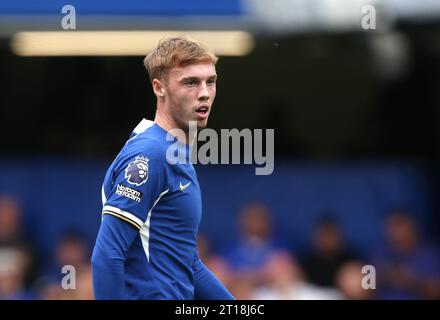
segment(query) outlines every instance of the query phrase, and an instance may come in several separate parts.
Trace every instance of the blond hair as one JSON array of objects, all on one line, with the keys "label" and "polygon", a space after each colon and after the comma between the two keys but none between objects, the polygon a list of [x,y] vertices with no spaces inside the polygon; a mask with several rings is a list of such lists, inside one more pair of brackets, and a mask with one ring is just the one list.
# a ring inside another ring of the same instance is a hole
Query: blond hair
[{"label": "blond hair", "polygon": [[157,46],[151,51],[147,55],[144,60],[144,65],[148,72],[151,82],[155,79],[164,80],[167,72],[170,68],[176,67],[180,67],[194,63],[205,62],[216,64],[218,59],[215,55],[212,50],[206,47],[198,41],[191,39],[185,36],[180,36],[176,37],[168,37],[160,40]]}]

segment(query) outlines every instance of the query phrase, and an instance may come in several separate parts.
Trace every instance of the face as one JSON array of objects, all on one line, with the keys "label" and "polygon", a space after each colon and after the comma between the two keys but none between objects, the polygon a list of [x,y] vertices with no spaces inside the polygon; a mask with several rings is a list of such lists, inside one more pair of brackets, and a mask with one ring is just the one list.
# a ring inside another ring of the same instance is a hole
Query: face
[{"label": "face", "polygon": [[216,93],[216,81],[217,77],[214,63],[197,63],[181,67],[175,67],[168,71],[167,78],[162,83],[166,109],[168,115],[179,128],[188,131],[190,121],[196,121],[199,129],[206,127],[208,119]]},{"label": "face", "polygon": [[409,217],[396,213],[394,215],[390,216],[387,222],[387,230],[386,228],[388,238],[393,248],[403,253],[405,252],[409,252],[416,246],[417,242],[417,232],[416,227],[413,221]]}]

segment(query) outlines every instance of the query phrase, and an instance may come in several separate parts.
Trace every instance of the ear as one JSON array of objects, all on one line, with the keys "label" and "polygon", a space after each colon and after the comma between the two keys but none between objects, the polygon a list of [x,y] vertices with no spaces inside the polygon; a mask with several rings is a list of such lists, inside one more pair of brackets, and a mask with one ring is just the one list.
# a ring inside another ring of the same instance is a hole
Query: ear
[{"label": "ear", "polygon": [[152,85],[153,89],[153,90],[155,94],[158,98],[160,97],[164,97],[165,93],[165,88],[162,82],[157,79],[153,79]]}]

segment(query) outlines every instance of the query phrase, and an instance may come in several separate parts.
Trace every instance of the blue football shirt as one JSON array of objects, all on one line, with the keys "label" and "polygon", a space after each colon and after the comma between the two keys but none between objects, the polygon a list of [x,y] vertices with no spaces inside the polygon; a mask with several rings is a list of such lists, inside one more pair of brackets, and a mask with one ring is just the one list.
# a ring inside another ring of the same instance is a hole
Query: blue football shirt
[{"label": "blue football shirt", "polygon": [[[168,132],[152,121],[144,119],[135,129],[126,143],[109,168],[104,179],[102,192],[103,208],[103,216],[110,215],[129,223],[138,233],[135,239],[128,249],[124,264],[125,272],[125,294],[127,299],[194,299],[194,262],[197,258],[197,234],[202,212],[200,188],[193,165],[189,162],[184,164],[170,164],[167,160],[167,149],[178,141],[174,139],[167,141]],[[183,144],[184,151],[190,152],[189,148]]]}]

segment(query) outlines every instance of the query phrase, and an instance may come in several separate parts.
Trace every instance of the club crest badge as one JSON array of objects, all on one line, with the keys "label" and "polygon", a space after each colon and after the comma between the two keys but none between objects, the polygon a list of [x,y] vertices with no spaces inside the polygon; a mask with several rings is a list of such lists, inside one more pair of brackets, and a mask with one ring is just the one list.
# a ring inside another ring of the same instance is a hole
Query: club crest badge
[{"label": "club crest badge", "polygon": [[127,181],[129,183],[136,186],[139,186],[143,184],[147,181],[148,177],[148,172],[149,168],[148,163],[149,159],[145,157],[139,156],[137,156],[134,161],[130,162],[125,170],[125,178]]}]

